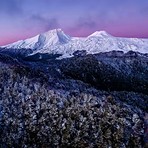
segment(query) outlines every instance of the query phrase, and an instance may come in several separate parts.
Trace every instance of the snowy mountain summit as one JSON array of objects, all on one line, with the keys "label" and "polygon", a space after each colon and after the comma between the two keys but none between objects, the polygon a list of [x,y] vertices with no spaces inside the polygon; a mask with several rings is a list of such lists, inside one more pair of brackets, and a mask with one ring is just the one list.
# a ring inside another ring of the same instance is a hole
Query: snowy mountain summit
[{"label": "snowy mountain summit", "polygon": [[70,36],[66,35],[61,29],[54,29],[56,30],[52,30],[47,32],[43,34],[40,34],[38,39],[38,43],[44,46],[45,44],[47,48],[48,47],[52,45],[59,44],[57,43],[61,43],[63,44],[68,42],[69,40],[70,42]]},{"label": "snowy mountain summit", "polygon": [[54,29],[31,38],[24,40],[19,41],[5,46],[2,46],[7,49],[13,48],[22,50],[22,48],[27,50],[29,48],[33,50],[33,54],[40,53],[58,54],[62,54],[63,56],[61,57],[71,57],[75,51],[82,50],[87,52],[87,54],[93,54],[101,52],[106,52],[114,50],[126,52],[130,51],[130,50],[143,53],[148,53],[148,39],[128,38],[115,37],[109,34],[105,31],[97,31],[87,37],[71,37],[63,32],[61,29]]},{"label": "snowy mountain summit", "polygon": [[53,45],[59,44],[59,43],[63,44],[68,42],[70,40],[70,36],[69,36],[65,34],[64,33],[61,29],[53,29],[55,30],[51,30],[42,34],[40,34],[34,37],[24,40],[19,41],[5,46],[3,47],[10,48],[31,48],[36,49],[47,48]]},{"label": "snowy mountain summit", "polygon": [[102,36],[103,37],[112,36],[105,31],[97,31],[92,34],[88,36],[91,37],[101,37]]}]

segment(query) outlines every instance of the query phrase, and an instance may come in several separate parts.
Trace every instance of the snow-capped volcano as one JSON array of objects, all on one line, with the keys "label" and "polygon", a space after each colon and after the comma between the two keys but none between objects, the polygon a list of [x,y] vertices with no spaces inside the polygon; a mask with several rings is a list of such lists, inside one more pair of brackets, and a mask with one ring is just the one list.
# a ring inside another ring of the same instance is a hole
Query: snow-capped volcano
[{"label": "snow-capped volcano", "polygon": [[97,31],[88,36],[89,37],[102,37],[100,36],[104,37],[107,36],[105,37],[110,36],[112,36],[105,31]]},{"label": "snow-capped volcano", "polygon": [[137,51],[143,53],[148,53],[148,39],[127,38],[125,38],[115,37],[111,35],[104,31],[97,31],[87,37],[71,37],[63,32],[61,29],[55,29],[28,39],[19,41],[5,46],[2,46],[8,49],[12,48],[19,49],[23,48],[26,49],[30,48],[34,51],[33,54],[38,53],[54,53],[62,54],[64,58],[65,57],[68,57],[73,56],[73,53],[78,50],[86,50],[87,54],[92,54],[101,52],[105,52],[109,51],[116,50],[127,52],[131,50],[133,51]]},{"label": "snow-capped volcano", "polygon": [[31,38],[24,40],[19,41],[5,46],[3,47],[10,48],[25,48],[38,49],[47,48],[53,45],[61,44],[66,43],[69,41],[70,41],[70,36],[66,35],[61,29],[53,29],[55,30],[51,30],[47,32],[43,33]]},{"label": "snow-capped volcano", "polygon": [[39,35],[37,44],[36,45],[37,48],[47,48],[52,45],[62,44],[67,43],[70,41],[70,36],[66,35],[61,29],[54,29],[56,30],[52,30],[45,33]]}]

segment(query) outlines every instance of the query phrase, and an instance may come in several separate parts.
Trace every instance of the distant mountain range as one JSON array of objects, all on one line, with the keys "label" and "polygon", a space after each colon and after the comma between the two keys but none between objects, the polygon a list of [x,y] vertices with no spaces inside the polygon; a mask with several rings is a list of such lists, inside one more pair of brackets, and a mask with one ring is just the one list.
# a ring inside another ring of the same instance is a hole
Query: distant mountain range
[{"label": "distant mountain range", "polygon": [[60,29],[55,29],[26,40],[17,42],[6,46],[0,47],[0,133],[0,147],[83,147],[133,147],[147,147],[148,132],[148,43],[148,39],[124,38],[114,37],[104,31],[96,32],[87,37],[83,38],[71,37],[67,35]]},{"label": "distant mountain range", "polygon": [[63,32],[61,29],[55,29],[47,32],[25,40],[21,40],[17,42],[3,46],[2,47],[2,48],[9,49],[27,49],[32,49],[32,55],[38,53],[59,54],[63,55],[62,56],[61,58],[65,58],[73,56],[74,52],[79,51],[84,51],[88,54],[94,54],[102,52],[106,52],[114,50],[119,51],[127,52],[132,50],[133,51],[144,53],[148,53],[148,39],[128,38],[115,37],[111,35],[104,31],[97,31],[90,35],[86,37],[71,37]]}]

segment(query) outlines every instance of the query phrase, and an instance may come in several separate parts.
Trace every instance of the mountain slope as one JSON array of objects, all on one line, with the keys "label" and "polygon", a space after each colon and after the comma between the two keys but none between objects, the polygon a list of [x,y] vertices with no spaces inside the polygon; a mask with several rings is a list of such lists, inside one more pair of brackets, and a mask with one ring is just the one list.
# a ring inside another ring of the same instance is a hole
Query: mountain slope
[{"label": "mountain slope", "polygon": [[37,36],[24,40],[19,41],[8,45],[2,47],[11,48],[17,48],[21,49],[22,48],[27,48],[25,49],[29,48],[38,49],[48,47],[52,45],[54,45],[60,43],[65,43],[69,41],[70,39],[70,37],[64,34],[64,32],[60,29],[54,29],[56,30],[51,30],[45,33],[37,35]]},{"label": "mountain slope", "polygon": [[32,38],[21,41],[15,42],[15,43],[4,46],[3,47],[7,49],[14,48],[15,48],[19,49],[24,48],[28,49],[29,48],[33,49],[33,54],[40,53],[45,53],[62,54],[64,58],[65,57],[69,57],[73,56],[73,53],[78,50],[86,50],[87,54],[92,54],[101,52],[105,52],[115,50],[127,52],[131,50],[133,51],[137,51],[143,53],[148,53],[148,39],[127,38],[125,38],[115,37],[111,35],[104,31],[97,31],[94,33],[85,38],[71,37],[70,36],[65,34],[61,29],[54,29],[42,34],[36,36]]},{"label": "mountain slope", "polygon": [[[116,53],[104,53],[96,55],[88,55],[85,57],[76,57],[54,61],[50,62],[46,64],[41,62],[25,62],[0,54],[0,92],[1,96],[0,105],[0,147],[72,147],[83,148],[90,147],[138,147],[142,148],[147,146],[147,125],[148,95],[145,94],[125,91],[127,88],[131,91],[138,84],[141,90],[145,88],[147,94],[148,86],[148,66],[147,57],[143,55],[134,58],[131,53],[125,54],[120,52]],[[112,87],[118,84],[118,88],[122,86],[126,86],[125,90],[123,91],[110,91],[110,86]],[[102,83],[109,89],[107,91],[103,91],[93,88],[94,84],[98,86]],[[124,83],[119,85],[120,80],[122,81],[124,78]],[[92,86],[83,82],[91,82]],[[119,74],[121,70],[125,74],[123,75]],[[114,84],[113,76],[117,80]],[[129,73],[131,77],[128,77],[127,68]],[[140,83],[137,83],[137,79],[140,79]],[[118,57],[113,57],[116,55],[121,55]],[[58,77],[58,73],[63,77]],[[79,82],[77,79],[83,80]],[[108,85],[111,81],[112,85]],[[132,87],[128,84],[132,83]]]}]

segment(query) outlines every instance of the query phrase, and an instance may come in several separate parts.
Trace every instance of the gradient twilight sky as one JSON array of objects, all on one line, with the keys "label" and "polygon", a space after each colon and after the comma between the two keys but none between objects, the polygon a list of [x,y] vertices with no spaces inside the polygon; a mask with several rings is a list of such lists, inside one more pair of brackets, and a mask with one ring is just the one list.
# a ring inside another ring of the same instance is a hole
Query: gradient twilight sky
[{"label": "gradient twilight sky", "polygon": [[0,45],[7,44],[18,40],[28,38],[51,29],[60,28],[66,33],[72,36],[86,36],[96,31],[104,30],[111,34],[116,36],[129,37],[137,37],[148,38],[148,0],[0,0]]}]

